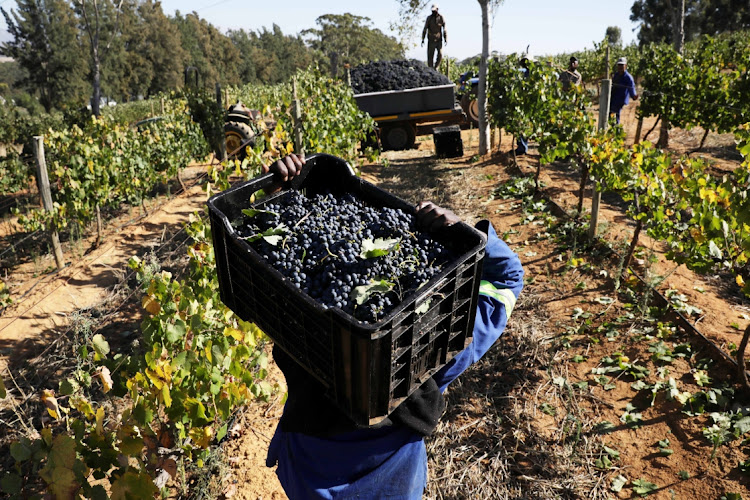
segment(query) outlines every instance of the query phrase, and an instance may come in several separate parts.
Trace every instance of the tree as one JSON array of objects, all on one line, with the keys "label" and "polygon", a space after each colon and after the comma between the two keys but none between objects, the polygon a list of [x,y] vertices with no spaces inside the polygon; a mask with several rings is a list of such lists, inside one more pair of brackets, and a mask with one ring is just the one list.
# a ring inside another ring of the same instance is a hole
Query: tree
[{"label": "tree", "polygon": [[327,14],[317,18],[316,23],[320,28],[304,30],[302,34],[312,49],[318,52],[321,64],[329,69],[332,76],[338,76],[340,68],[346,64],[355,65],[378,60],[386,60],[404,58],[404,47],[394,38],[384,34],[380,30],[371,28],[369,18],[346,13],[341,15],[333,14]]},{"label": "tree", "polygon": [[[724,32],[750,29],[750,3],[745,0],[684,0],[684,42],[691,41],[701,34],[716,35]],[[638,37],[640,45],[653,42],[676,43],[674,34],[677,16],[683,10],[682,5],[683,0],[636,0],[631,7],[631,21],[640,22]]]},{"label": "tree", "polygon": [[229,37],[223,34],[215,27],[200,17],[195,12],[182,16],[178,10],[171,20],[178,28],[182,42],[182,46],[186,53],[185,65],[196,67],[202,81],[210,84],[217,83],[222,83],[226,85],[234,85],[240,83],[239,72],[242,62],[240,52]]},{"label": "tree", "polygon": [[186,53],[182,46],[180,32],[175,24],[165,15],[159,2],[152,0],[137,0],[124,6],[122,16],[122,44],[124,51],[123,58],[127,71],[121,75],[122,92],[130,99],[142,95],[147,96],[177,88],[182,84],[184,63]]},{"label": "tree", "polygon": [[84,75],[88,65],[80,63],[85,59],[79,42],[74,13],[66,1],[60,0],[17,0],[17,7],[9,13],[0,8],[7,25],[11,40],[0,45],[0,54],[11,57],[27,72],[17,84],[34,93],[38,93],[40,102],[47,112],[78,96],[85,86]]},{"label": "tree", "polygon": [[100,112],[101,90],[101,78],[102,58],[107,56],[112,44],[119,34],[119,27],[120,15],[122,10],[123,0],[117,0],[117,5],[109,0],[73,0],[82,28],[88,38],[91,61],[91,74],[93,90],[91,100],[91,109],[94,116],[99,116]]},{"label": "tree", "polygon": [[715,0],[705,1],[701,2],[699,25],[699,30],[701,34],[715,35],[726,32],[746,30],[750,29],[750,4],[745,0]]},{"label": "tree", "polygon": [[482,50],[480,62],[480,66],[478,92],[479,116],[478,124],[479,132],[479,155],[486,155],[489,151],[489,132],[487,106],[487,74],[490,40],[490,32],[489,27],[490,9],[499,6],[503,0],[478,0],[482,14]]},{"label": "tree", "polygon": [[610,46],[619,46],[622,44],[621,33],[621,29],[615,25],[607,27],[605,36]]},{"label": "tree", "polygon": [[278,25],[274,24],[271,30],[264,28],[256,32],[241,30],[230,30],[227,35],[235,46],[239,49],[241,60],[239,71],[240,80],[244,83],[254,83],[273,84],[287,81],[297,70],[306,68],[312,63],[313,53],[305,44],[300,36],[284,35]]}]

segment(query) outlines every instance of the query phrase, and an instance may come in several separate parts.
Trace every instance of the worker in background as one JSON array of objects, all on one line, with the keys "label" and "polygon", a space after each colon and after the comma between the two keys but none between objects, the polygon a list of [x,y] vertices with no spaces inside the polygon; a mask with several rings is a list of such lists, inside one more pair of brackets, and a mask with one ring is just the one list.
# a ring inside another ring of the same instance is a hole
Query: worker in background
[{"label": "worker in background", "polygon": [[[422,46],[424,46],[424,40],[426,35],[428,40],[427,56],[428,66],[432,68],[438,67],[442,59],[442,46],[444,41],[447,45],[447,35],[444,18],[438,12],[438,5],[432,4],[432,13],[426,20],[422,35]],[[433,64],[433,55],[437,54]]]},{"label": "worker in background", "polygon": [[559,75],[558,79],[562,84],[563,90],[568,91],[572,85],[577,86],[581,85],[582,78],[581,73],[577,71],[578,65],[578,60],[575,56],[571,56],[568,69]]},{"label": "worker in background", "polygon": [[[325,387],[276,345],[273,349],[273,357],[286,379],[288,394],[283,413],[269,447],[266,463],[268,467],[277,466],[276,473],[290,500],[375,499],[421,500],[427,481],[427,457],[424,438],[432,434],[445,408],[444,393],[449,384],[470,366],[480,360],[503,333],[523,286],[524,271],[519,258],[498,235],[489,220],[481,220],[475,227],[487,235],[475,320],[471,343],[428,379],[380,424],[370,428],[358,426],[327,399]],[[432,232],[459,222],[459,218],[451,211],[428,202],[422,202],[415,208],[418,228]],[[290,155],[263,169],[276,173],[279,181],[285,181],[300,174],[305,159],[296,155]]]},{"label": "worker in background", "polygon": [[638,99],[634,80],[632,76],[627,70],[627,59],[624,57],[620,57],[617,62],[617,70],[612,77],[612,83],[610,107],[609,114],[614,114],[616,119],[616,123],[620,124],[620,113],[622,108],[629,103],[629,97],[634,100]]}]

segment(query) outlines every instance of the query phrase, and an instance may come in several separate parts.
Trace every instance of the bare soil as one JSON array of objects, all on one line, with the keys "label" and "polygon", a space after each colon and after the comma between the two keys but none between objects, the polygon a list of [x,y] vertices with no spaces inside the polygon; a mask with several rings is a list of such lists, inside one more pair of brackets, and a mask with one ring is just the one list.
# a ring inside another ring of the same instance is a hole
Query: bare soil
[{"label": "bare soil", "polygon": [[[750,499],[748,479],[737,466],[748,459],[748,447],[737,440],[718,449],[712,461],[712,447],[701,432],[713,423],[707,415],[687,416],[679,404],[658,393],[652,405],[650,392],[631,388],[636,379],[627,374],[611,374],[608,386],[597,383],[591,370],[602,366],[602,358],[620,353],[649,370],[648,384],[673,376],[681,391],[697,392],[707,388],[696,385],[695,372],[705,368],[714,386],[733,379],[733,371],[718,358],[705,367],[700,359],[715,357],[701,340],[677,329],[655,338],[652,324],[638,315],[637,298],[630,300],[613,287],[619,259],[601,248],[587,248],[583,238],[554,229],[570,220],[530,209],[521,199],[501,199],[493,193],[503,183],[535,172],[538,159],[533,144],[530,154],[513,160],[511,138],[505,135],[491,156],[477,157],[477,131],[463,131],[464,156],[452,159],[436,159],[431,137],[421,137],[416,150],[384,153],[382,163],[362,166],[362,177],[413,203],[426,198],[450,208],[470,224],[487,217],[521,258],[528,282],[504,336],[482,361],[461,376],[447,392],[448,408],[435,434],[427,440],[430,472],[425,498],[635,498],[631,482],[640,478],[658,486],[649,499],[718,499],[725,493],[739,493]],[[51,263],[42,255],[13,270],[9,280],[14,297],[24,297],[0,316],[0,363],[14,356],[40,354],[66,327],[73,311],[102,303],[126,274],[125,264],[130,255],[158,245],[176,233],[192,211],[203,209],[205,196],[197,185],[182,196],[155,202],[147,217],[109,234],[101,247],[80,252],[63,272],[37,277]],[[664,259],[660,243],[641,238],[643,266],[634,269],[649,280],[664,277],[659,290],[675,289],[686,296],[689,304],[703,311],[690,318],[701,332],[726,351],[750,321],[750,304],[722,277],[699,276]],[[249,499],[286,499],[273,470],[265,467],[265,452],[282,410],[280,395],[271,401],[250,404],[241,414],[221,451],[228,466],[223,479],[222,496]],[[733,169],[739,163],[731,137],[710,134],[705,149],[694,153],[703,131],[672,131],[671,148],[677,152],[703,155],[715,161],[717,171]],[[541,170],[546,195],[568,211],[577,204],[578,172],[568,164],[558,163]],[[604,196],[599,232],[618,250],[629,240],[633,229],[620,199]],[[666,363],[652,361],[648,347],[660,340],[670,344],[691,343],[694,355]],[[110,319],[120,330],[137,327],[139,311],[136,298],[131,307],[122,307]],[[620,421],[630,403],[643,418],[637,429]],[[596,466],[606,446],[620,453],[608,467]],[[632,105],[622,115],[632,141],[636,123]],[[611,490],[612,480],[622,474],[628,481],[619,493]],[[661,454],[656,442],[669,439],[670,455]],[[614,425],[610,432],[600,433],[595,426],[606,420]],[[284,380],[278,370],[273,371],[274,380]],[[644,134],[654,122],[645,120]],[[617,322],[630,313],[635,319]],[[572,267],[572,258],[584,259]]]}]

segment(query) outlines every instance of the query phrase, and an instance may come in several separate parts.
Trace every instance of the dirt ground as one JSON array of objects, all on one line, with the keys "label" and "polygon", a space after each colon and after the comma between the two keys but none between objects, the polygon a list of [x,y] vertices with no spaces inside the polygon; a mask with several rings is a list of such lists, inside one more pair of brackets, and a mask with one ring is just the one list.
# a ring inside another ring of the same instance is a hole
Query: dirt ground
[{"label": "dirt ground", "polygon": [[[660,367],[637,339],[647,337],[642,323],[617,323],[632,310],[616,295],[611,278],[617,258],[565,249],[549,234],[554,223],[548,211],[530,212],[520,199],[501,199],[493,194],[500,184],[535,171],[538,158],[534,147],[513,166],[511,138],[505,135],[491,157],[479,158],[477,132],[463,130],[464,156],[455,159],[437,160],[431,137],[420,137],[417,150],[384,153],[384,163],[362,166],[362,177],[410,202],[429,199],[450,208],[470,224],[487,217],[521,258],[525,268],[527,285],[503,340],[447,392],[449,408],[434,436],[426,440],[431,464],[426,498],[630,498],[635,495],[629,486],[616,493],[609,488],[616,476],[650,481],[659,487],[649,498],[719,499],[722,494],[735,491],[750,499],[747,477],[738,472],[737,463],[747,460],[746,446],[720,446],[714,460],[702,430],[712,424],[706,415],[690,418],[660,394],[650,406],[647,392],[632,389],[633,378],[612,375],[609,386],[592,382],[592,370],[602,366],[601,359],[618,351],[650,368],[652,384]],[[198,184],[180,196],[155,201],[145,218],[123,225],[140,214],[124,214],[97,250],[87,242],[63,271],[40,279],[33,276],[50,265],[49,256],[31,260],[14,270],[8,282],[14,297],[24,297],[0,315],[0,364],[21,352],[37,354],[65,329],[72,312],[106,302],[114,284],[125,276],[127,258],[146,247],[157,247],[206,202]],[[654,264],[635,269],[648,278],[665,277],[660,290],[676,289],[699,311],[690,318],[703,334],[727,351],[750,321],[750,304],[721,278],[700,276],[665,261],[660,244],[642,237],[643,259],[653,254]],[[265,467],[265,452],[281,413],[280,395],[271,402],[251,404],[243,411],[222,450],[227,466],[222,497],[261,500],[286,498],[273,470]],[[575,206],[579,172],[561,162],[542,169],[545,194],[566,210]],[[599,228],[604,237],[617,247],[632,236],[633,225],[626,219],[621,201],[605,195]],[[738,165],[731,137],[711,134],[701,154],[714,159],[721,170]],[[684,391],[700,391],[692,375],[698,370],[697,356],[677,359],[666,368]],[[685,154],[697,146],[703,131],[672,131],[671,148]],[[699,340],[678,331],[664,340],[689,342],[700,355],[711,356]],[[625,426],[620,417],[635,403],[644,420],[641,426]],[[620,453],[610,468],[591,465],[602,454],[603,445]],[[714,381],[730,379],[728,368],[716,362],[709,373]],[[622,113],[631,141],[636,127],[632,105]],[[595,425],[604,421],[613,422],[613,431],[598,434]],[[669,438],[670,455],[661,454],[655,443]],[[573,257],[584,258],[578,266],[569,266]],[[135,308],[125,308],[121,315],[136,315]],[[648,119],[643,126],[644,134],[654,123]],[[584,206],[590,208],[590,191]],[[657,129],[648,138],[656,141]],[[271,375],[282,380],[277,369]]]},{"label": "dirt ground", "polygon": [[[188,190],[168,199],[156,198],[145,202],[146,213],[139,207],[108,221],[100,247],[95,247],[96,235],[66,244],[64,254],[66,267],[57,272],[44,274],[44,270],[55,269],[53,254],[42,254],[21,259],[22,263],[12,269],[12,273],[6,282],[15,300],[0,316],[0,372],[6,368],[5,357],[22,350],[35,354],[68,328],[68,319],[71,314],[106,301],[112,290],[127,274],[127,261],[131,256],[162,244],[173,229],[181,227],[195,210],[202,210],[206,195],[201,184],[194,182],[206,167],[191,167],[183,174],[187,183],[192,185]],[[0,225],[0,238],[10,231],[18,231],[17,226],[12,220]]]}]

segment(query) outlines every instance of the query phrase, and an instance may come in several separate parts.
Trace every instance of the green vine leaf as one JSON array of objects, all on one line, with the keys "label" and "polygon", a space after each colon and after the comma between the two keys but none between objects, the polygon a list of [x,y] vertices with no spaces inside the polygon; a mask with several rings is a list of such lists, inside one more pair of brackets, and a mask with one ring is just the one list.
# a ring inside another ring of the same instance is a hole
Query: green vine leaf
[{"label": "green vine leaf", "polygon": [[151,477],[147,474],[143,473],[138,473],[130,470],[113,482],[111,500],[128,500],[140,498],[143,499],[152,498],[158,491]]},{"label": "green vine leaf", "polygon": [[377,281],[373,280],[369,284],[356,287],[352,290],[351,295],[358,305],[363,305],[372,295],[379,293],[386,293],[394,289],[395,284],[384,279]]},{"label": "green vine leaf", "polygon": [[110,351],[110,347],[108,343],[101,334],[97,334],[92,337],[92,342],[95,352],[95,360],[100,360],[106,357]]},{"label": "green vine leaf", "polygon": [[363,259],[368,259],[383,256],[398,249],[400,244],[400,239],[388,239],[378,238],[373,241],[372,239],[366,239],[362,241],[360,256]]},{"label": "green vine leaf", "polygon": [[634,493],[644,497],[657,490],[659,487],[655,484],[642,479],[638,479],[633,481],[632,480],[633,489]]},{"label": "green vine leaf", "polygon": [[21,493],[23,486],[23,479],[17,474],[11,472],[4,475],[0,481],[0,490],[10,495],[17,495]]},{"label": "green vine leaf", "polygon": [[243,209],[242,212],[246,217],[251,218],[252,218],[260,214],[264,214],[279,215],[275,212],[266,210],[256,209]]},{"label": "green vine leaf", "polygon": [[262,238],[268,243],[274,246],[276,246],[280,243],[284,236],[288,234],[289,231],[287,225],[281,224],[275,228],[271,228],[261,233],[256,234],[245,238],[245,240],[251,243],[258,240]]}]

